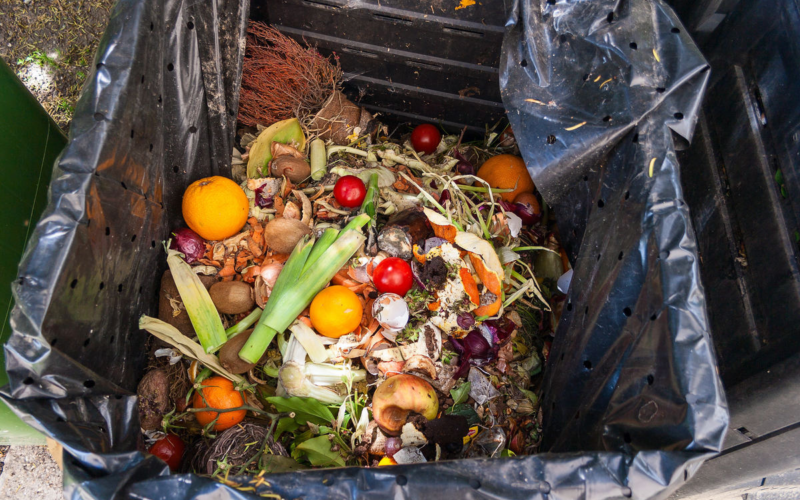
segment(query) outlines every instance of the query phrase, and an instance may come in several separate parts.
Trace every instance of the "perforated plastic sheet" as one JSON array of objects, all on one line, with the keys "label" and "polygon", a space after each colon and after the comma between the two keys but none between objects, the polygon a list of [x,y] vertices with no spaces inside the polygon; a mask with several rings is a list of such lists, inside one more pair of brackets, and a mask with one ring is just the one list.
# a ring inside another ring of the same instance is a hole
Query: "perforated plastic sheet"
[{"label": "perforated plastic sheet", "polygon": [[[679,486],[709,455],[719,450],[728,418],[709,337],[694,239],[681,191],[673,135],[689,140],[707,78],[705,62],[671,11],[658,1],[517,0],[511,7],[502,57],[501,90],[516,135],[537,186],[557,212],[562,238],[575,262],[575,275],[546,371],[544,449],[557,453],[502,460],[470,460],[376,469],[351,468],[272,475],[255,493],[274,492],[286,498],[426,498],[444,494],[456,498],[656,498]],[[180,220],[180,194],[196,178],[228,171],[248,9],[248,1],[123,0],[116,6],[97,56],[98,67],[78,104],[69,145],[55,166],[49,207],[30,241],[14,289],[17,305],[12,314],[13,336],[5,348],[10,382],[1,395],[21,417],[65,445],[65,493],[71,498],[248,498],[254,495],[193,475],[168,476],[165,464],[136,450],[140,440],[134,390],[144,368],[143,335],[136,327],[138,316],[155,311],[156,288],[164,265],[159,243]]]}]

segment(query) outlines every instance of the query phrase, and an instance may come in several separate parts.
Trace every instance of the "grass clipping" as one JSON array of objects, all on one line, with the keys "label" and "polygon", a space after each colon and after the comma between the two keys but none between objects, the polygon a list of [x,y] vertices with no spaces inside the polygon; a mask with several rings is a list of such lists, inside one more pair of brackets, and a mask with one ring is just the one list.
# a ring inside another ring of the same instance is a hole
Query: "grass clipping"
[{"label": "grass clipping", "polygon": [[334,91],[339,89],[342,79],[342,71],[337,62],[333,63],[321,55],[313,48],[304,46],[264,23],[252,21],[248,28],[247,44],[243,66],[239,108],[239,122],[247,126],[266,125],[296,116],[301,119],[317,112]]}]

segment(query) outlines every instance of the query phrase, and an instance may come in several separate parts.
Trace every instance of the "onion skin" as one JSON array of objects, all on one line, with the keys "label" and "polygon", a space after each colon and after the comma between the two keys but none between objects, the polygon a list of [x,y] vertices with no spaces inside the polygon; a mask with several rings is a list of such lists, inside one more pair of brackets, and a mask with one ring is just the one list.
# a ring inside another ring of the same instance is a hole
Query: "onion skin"
[{"label": "onion skin", "polygon": [[175,249],[184,254],[185,260],[188,264],[192,264],[202,257],[205,252],[205,240],[192,230],[188,228],[182,228],[173,233],[173,239],[169,247]]}]

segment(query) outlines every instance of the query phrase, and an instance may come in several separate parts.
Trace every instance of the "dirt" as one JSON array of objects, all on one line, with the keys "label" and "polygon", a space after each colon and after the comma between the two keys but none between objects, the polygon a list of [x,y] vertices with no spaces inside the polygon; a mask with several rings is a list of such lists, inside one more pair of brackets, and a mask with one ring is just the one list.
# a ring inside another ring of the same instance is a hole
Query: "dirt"
[{"label": "dirt", "polygon": [[0,0],[0,57],[6,62],[63,130],[68,131],[76,103],[84,84],[94,68],[94,58],[99,40],[105,29],[114,0]]},{"label": "dirt", "polygon": [[436,256],[425,264],[420,274],[420,278],[424,283],[429,284],[434,288],[437,289],[444,285],[447,279],[448,270],[445,262],[443,258],[439,256]]}]

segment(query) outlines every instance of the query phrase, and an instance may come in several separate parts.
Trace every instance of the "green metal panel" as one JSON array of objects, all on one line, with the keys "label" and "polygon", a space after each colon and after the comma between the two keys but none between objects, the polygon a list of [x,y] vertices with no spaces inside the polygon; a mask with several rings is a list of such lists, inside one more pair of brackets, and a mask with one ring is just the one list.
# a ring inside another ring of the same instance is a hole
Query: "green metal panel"
[{"label": "green metal panel", "polygon": [[[67,139],[55,123],[8,66],[0,59],[0,180],[0,256],[0,317],[0,343],[4,344],[10,335],[9,315],[13,305],[10,284],[16,277],[19,263],[26,243],[47,202],[47,190],[54,161],[66,144]],[[20,420],[4,404],[0,404],[0,444],[44,444],[44,436]],[[0,386],[7,383],[4,354],[0,350]]]}]

